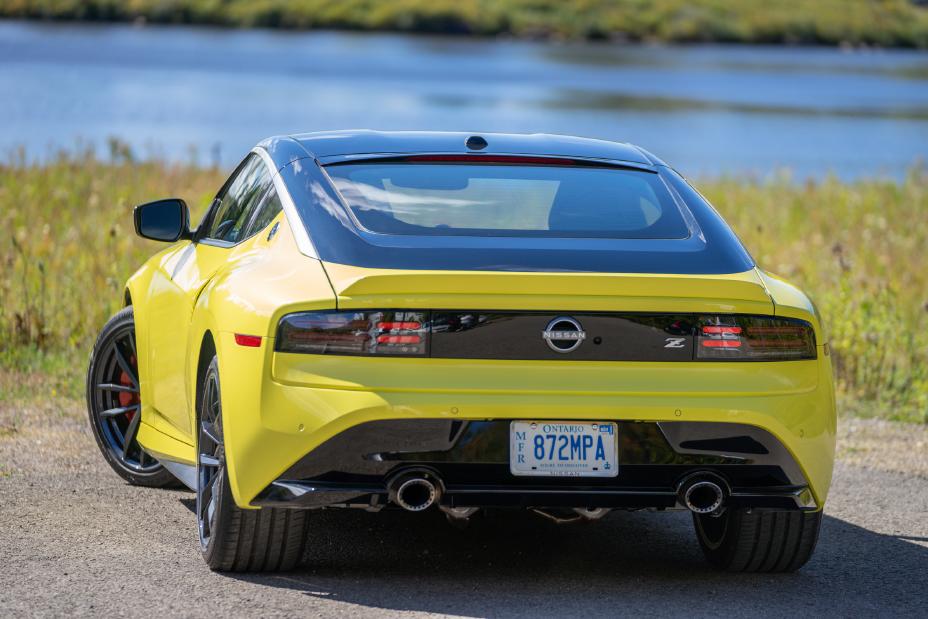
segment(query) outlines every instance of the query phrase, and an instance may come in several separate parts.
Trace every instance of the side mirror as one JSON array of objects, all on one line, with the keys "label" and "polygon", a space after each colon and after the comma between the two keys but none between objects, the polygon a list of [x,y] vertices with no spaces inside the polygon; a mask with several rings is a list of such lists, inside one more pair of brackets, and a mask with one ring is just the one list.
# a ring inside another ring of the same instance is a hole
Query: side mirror
[{"label": "side mirror", "polygon": [[168,242],[173,242],[190,237],[189,224],[189,211],[185,202],[180,199],[172,198],[147,203],[134,207],[134,220],[136,232],[141,237],[157,241]]}]

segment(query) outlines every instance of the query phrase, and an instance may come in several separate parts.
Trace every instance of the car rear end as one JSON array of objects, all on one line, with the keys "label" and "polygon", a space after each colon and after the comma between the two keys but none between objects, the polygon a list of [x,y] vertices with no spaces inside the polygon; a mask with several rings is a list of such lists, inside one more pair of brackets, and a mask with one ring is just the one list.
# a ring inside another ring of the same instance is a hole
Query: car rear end
[{"label": "car rear end", "polygon": [[234,354],[262,355],[263,374],[225,386],[226,398],[261,410],[249,419],[240,414],[228,441],[232,491],[241,506],[297,508],[348,506],[377,510],[390,505],[417,512],[436,503],[452,517],[464,517],[481,507],[518,507],[566,511],[593,518],[612,508],[687,508],[696,513],[717,514],[728,508],[818,513],[827,497],[834,450],[835,417],[829,355],[815,311],[802,294],[760,273],[717,214],[677,175],[663,166],[572,158],[430,154],[425,156],[320,157],[281,171],[319,253],[335,297],[331,308],[284,306],[270,325],[266,348]]},{"label": "car rear end", "polygon": [[[265,431],[285,432],[298,440],[293,452],[262,432],[253,436],[253,446],[266,472],[242,493],[255,505],[313,507],[337,504],[378,508],[397,500],[397,486],[411,475],[426,478],[437,491],[432,500],[448,507],[670,508],[685,505],[688,486],[701,480],[716,483],[726,505],[760,508],[814,510],[823,504],[830,480],[834,422],[829,360],[810,320],[777,318],[757,276],[676,278],[667,281],[696,291],[716,290],[717,299],[675,297],[670,305],[691,303],[691,310],[656,311],[667,301],[642,289],[642,278],[625,276],[458,274],[458,293],[434,294],[428,281],[449,275],[361,274],[333,264],[334,282],[351,281],[340,293],[340,310],[285,315],[268,352],[271,372],[264,380],[261,422]],[[384,310],[395,297],[375,292],[385,278],[400,296],[419,300],[418,307]],[[582,302],[576,289],[598,288],[600,297]],[[465,309],[476,301],[495,310]]]}]

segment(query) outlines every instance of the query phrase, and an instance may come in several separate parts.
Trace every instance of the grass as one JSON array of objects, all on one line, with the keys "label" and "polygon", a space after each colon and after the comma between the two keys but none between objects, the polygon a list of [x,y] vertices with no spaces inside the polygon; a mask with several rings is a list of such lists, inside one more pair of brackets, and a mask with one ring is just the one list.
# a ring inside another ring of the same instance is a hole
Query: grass
[{"label": "grass", "polygon": [[299,29],[321,28],[484,35],[511,35],[521,37],[569,39],[616,39],[633,41],[783,43],[874,45],[888,47],[928,47],[928,9],[925,4],[903,0],[738,0],[485,0],[340,0],[113,0],[7,0],[0,4],[0,17],[98,21],[137,21]]},{"label": "grass", "polygon": [[[733,226],[762,267],[786,277],[810,291],[822,311],[831,344],[842,411],[846,413],[928,423],[928,199],[928,172],[916,166],[903,181],[869,180],[845,183],[833,178],[798,183],[785,174],[762,179],[720,178],[695,182]],[[134,161],[128,149],[114,141],[106,158],[88,149],[63,153],[43,164],[29,163],[22,152],[0,167],[0,340],[0,400],[21,400],[37,396],[81,398],[87,357],[100,326],[120,307],[124,280],[159,246],[136,237],[132,231],[131,206],[156,197],[181,196],[191,205],[196,220],[225,176],[225,171],[189,165]]]}]

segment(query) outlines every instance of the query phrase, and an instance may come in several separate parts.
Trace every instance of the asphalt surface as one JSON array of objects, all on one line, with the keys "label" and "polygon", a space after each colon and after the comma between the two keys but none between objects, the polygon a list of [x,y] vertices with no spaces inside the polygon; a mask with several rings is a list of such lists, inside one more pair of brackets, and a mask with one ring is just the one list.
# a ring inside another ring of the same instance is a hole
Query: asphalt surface
[{"label": "asphalt surface", "polygon": [[192,492],[131,488],[105,466],[79,416],[50,416],[27,431],[10,425],[0,444],[0,617],[114,615],[127,616],[294,616],[356,615],[365,617],[432,614],[462,616],[733,615],[925,616],[928,611],[928,477],[839,461],[818,549],[811,562],[799,573],[784,575],[736,575],[714,572],[703,563],[687,513],[613,513],[598,523],[560,527],[530,513],[479,519],[463,532],[449,526],[439,514],[371,513],[349,510],[315,512],[305,566],[285,575],[226,575],[209,572],[198,554]]}]

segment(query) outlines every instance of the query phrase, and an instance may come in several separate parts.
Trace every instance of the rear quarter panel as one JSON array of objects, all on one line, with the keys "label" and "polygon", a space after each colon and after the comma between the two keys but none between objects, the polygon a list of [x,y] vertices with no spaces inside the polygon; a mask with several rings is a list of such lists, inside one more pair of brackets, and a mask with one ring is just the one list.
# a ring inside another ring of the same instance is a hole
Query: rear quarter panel
[{"label": "rear quarter panel", "polygon": [[[195,422],[198,379],[197,373],[201,347],[207,332],[212,336],[217,350],[223,404],[224,436],[230,481],[234,489],[238,486],[236,460],[240,453],[247,452],[252,438],[256,435],[254,427],[260,420],[261,402],[273,346],[276,325],[283,314],[295,311],[334,308],[336,298],[320,261],[307,257],[299,252],[286,219],[281,213],[268,227],[279,224],[278,233],[268,241],[268,228],[235,248],[230,255],[228,267],[219,272],[202,293],[195,306],[188,344],[187,386],[190,415]],[[260,347],[244,347],[235,343],[235,333],[262,336]],[[274,450],[272,442],[265,447]]]}]

